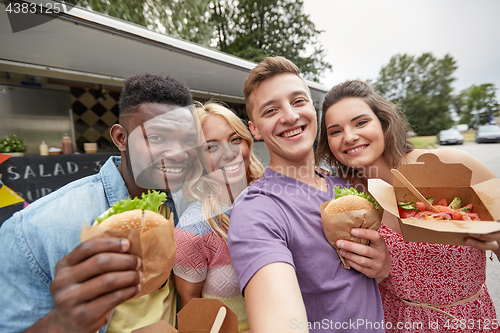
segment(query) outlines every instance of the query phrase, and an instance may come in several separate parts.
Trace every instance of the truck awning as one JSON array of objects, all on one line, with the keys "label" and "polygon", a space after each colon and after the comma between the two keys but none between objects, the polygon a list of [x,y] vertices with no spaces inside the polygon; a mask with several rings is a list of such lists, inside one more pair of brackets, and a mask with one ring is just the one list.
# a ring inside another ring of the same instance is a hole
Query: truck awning
[{"label": "truck awning", "polygon": [[[48,22],[26,30],[13,33],[3,0],[0,4],[0,71],[43,76],[53,78],[115,86],[121,86],[124,77],[145,72],[153,72],[175,77],[186,83],[192,90],[195,96],[207,98],[214,97],[229,102],[244,103],[243,94],[243,84],[249,72],[256,64],[252,62],[209,48],[152,31],[140,26],[101,14],[76,7]],[[311,92],[315,107],[319,109],[327,90],[323,85],[306,80]]]}]

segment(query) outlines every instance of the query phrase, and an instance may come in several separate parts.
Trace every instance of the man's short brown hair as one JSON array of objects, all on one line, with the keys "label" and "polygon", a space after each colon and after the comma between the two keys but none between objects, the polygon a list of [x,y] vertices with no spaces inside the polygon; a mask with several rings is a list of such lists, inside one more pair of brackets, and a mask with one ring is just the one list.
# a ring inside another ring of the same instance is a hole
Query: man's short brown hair
[{"label": "man's short brown hair", "polygon": [[294,74],[300,77],[300,70],[293,62],[283,57],[278,56],[276,57],[267,57],[254,68],[251,71],[244,84],[244,91],[243,89],[247,110],[247,114],[250,120],[252,120],[251,110],[252,106],[250,102],[250,96],[259,84],[266,80],[279,74],[283,74],[287,73]]}]

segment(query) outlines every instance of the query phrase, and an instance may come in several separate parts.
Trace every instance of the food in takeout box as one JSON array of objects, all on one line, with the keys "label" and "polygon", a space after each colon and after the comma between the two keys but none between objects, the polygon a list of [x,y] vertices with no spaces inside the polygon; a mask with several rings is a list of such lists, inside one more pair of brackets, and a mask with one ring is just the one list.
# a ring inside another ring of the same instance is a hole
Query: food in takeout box
[{"label": "food in takeout box", "polygon": [[173,327],[164,321],[159,322],[133,331],[132,333],[210,333],[214,332],[225,333],[238,333],[238,316],[218,299],[193,298],[181,309],[177,315],[178,327],[178,331]]},{"label": "food in takeout box", "polygon": [[351,229],[356,228],[363,228],[367,229],[378,230],[381,220],[381,213],[378,209],[379,207],[376,201],[370,196],[364,193],[360,193],[353,188],[341,188],[337,186],[334,190],[336,198],[321,205],[321,215],[323,231],[326,238],[330,244],[334,247],[338,254],[344,268],[350,269],[350,265],[346,262],[345,258],[340,255],[339,249],[336,245],[336,241],[340,239],[367,245],[369,241],[351,235]]},{"label": "food in takeout box", "polygon": [[140,297],[160,288],[168,280],[175,258],[176,248],[175,244],[173,215],[171,213],[168,220],[158,212],[166,198],[166,194],[149,190],[147,194],[142,193],[142,198],[128,198],[117,202],[109,209],[96,219],[91,227],[85,226],[80,235],[81,242],[94,238],[115,237],[126,238],[130,240],[131,246],[128,253],[139,256],[142,260],[141,270],[143,274],[140,291],[134,298]]},{"label": "food in takeout box", "polygon": [[428,153],[420,156],[415,164],[405,164],[397,169],[427,198],[434,196],[439,202],[434,206],[450,207],[444,203],[452,203],[457,196],[462,202],[463,209],[471,208],[473,214],[477,214],[480,221],[473,219],[470,214],[471,220],[453,220],[421,219],[411,218],[401,213],[397,202],[417,202],[416,197],[395,177],[393,186],[380,179],[368,179],[368,190],[384,210],[400,218],[400,225],[404,241],[465,245],[464,239],[470,237],[470,234],[485,234],[500,231],[500,223],[495,222],[500,220],[500,179],[491,179],[471,186],[472,171],[461,163],[442,163],[435,154]]},{"label": "food in takeout box", "polygon": [[[440,212],[435,212],[427,210],[423,202],[398,202],[399,218],[412,218],[432,220],[452,220],[475,221],[481,221],[478,214],[473,211],[474,205],[470,204],[463,206],[463,203],[460,197],[455,197],[448,206],[446,199],[441,199],[436,205],[432,205]],[[432,204],[436,197],[430,197],[426,199]]]}]

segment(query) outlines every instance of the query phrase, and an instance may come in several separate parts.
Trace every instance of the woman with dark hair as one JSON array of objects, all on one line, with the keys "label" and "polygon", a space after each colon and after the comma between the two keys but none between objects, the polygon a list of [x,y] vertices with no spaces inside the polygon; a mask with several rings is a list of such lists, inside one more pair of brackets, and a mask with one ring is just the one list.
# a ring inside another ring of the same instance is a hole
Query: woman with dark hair
[{"label": "woman with dark hair", "polygon": [[[465,239],[468,246],[405,242],[402,237],[398,219],[392,215],[384,213],[379,232],[386,242],[392,258],[391,274],[378,285],[383,301],[387,331],[422,332],[447,332],[457,329],[461,332],[479,332],[486,322],[493,331],[498,332],[495,309],[485,284],[486,250],[493,250],[500,259],[500,232]],[[316,153],[317,161],[332,165],[340,175],[352,182],[359,189],[366,190],[368,178],[379,178],[392,185],[393,181],[391,169],[401,165],[415,163],[420,155],[430,152],[438,156],[441,161],[447,163],[462,163],[473,171],[472,185],[495,177],[492,171],[479,161],[463,151],[448,148],[436,150],[415,149],[408,139],[407,134],[410,128],[398,106],[385,100],[366,83],[355,80],[345,82],[334,87],[326,94],[322,109],[321,130],[319,143]],[[347,246],[343,251],[347,260],[356,258]]]}]

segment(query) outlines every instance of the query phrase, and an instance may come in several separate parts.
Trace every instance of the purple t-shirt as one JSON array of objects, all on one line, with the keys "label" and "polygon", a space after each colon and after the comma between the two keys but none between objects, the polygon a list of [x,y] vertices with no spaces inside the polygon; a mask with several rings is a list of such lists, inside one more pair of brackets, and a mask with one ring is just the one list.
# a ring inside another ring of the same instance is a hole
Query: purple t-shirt
[{"label": "purple t-shirt", "polygon": [[311,332],[384,332],[383,325],[384,316],[381,299],[376,281],[353,269],[348,270],[342,267],[336,251],[327,241],[322,230],[320,211],[321,204],[334,198],[333,188],[338,185],[345,187],[349,185],[344,179],[333,177],[325,177],[329,191],[324,192],[297,180],[283,175],[268,168],[262,177],[240,194],[233,206],[228,237],[228,244],[232,262],[242,291],[256,272],[266,265],[277,262],[290,263],[295,269],[307,313],[308,323],[290,322],[290,328],[309,327]]}]

